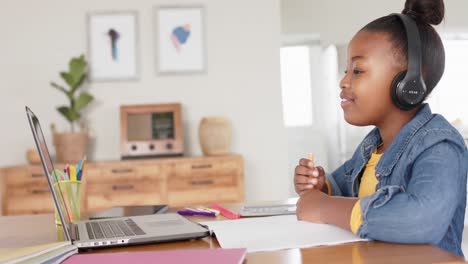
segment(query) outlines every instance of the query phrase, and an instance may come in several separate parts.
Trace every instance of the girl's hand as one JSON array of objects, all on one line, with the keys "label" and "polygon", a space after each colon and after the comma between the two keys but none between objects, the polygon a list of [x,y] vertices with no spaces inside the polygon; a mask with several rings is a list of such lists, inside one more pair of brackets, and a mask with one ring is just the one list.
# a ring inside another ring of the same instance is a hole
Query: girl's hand
[{"label": "girl's hand", "polygon": [[301,195],[298,200],[296,205],[297,207],[296,211],[296,215],[298,220],[307,221],[317,223],[326,223],[322,210],[327,206],[327,201],[329,197],[328,195],[322,192],[316,190],[312,190],[304,193],[304,195]]},{"label": "girl's hand", "polygon": [[315,167],[312,161],[308,159],[303,158],[299,161],[299,165],[296,165],[294,178],[295,190],[299,195],[303,195],[307,190],[315,189],[320,191],[323,189],[325,182],[325,173],[323,168],[319,166]]}]

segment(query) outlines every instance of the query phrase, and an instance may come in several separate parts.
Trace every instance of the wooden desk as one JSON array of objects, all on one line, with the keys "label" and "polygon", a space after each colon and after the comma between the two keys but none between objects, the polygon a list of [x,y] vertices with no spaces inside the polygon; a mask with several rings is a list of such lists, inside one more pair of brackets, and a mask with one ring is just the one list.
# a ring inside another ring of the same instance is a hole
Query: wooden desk
[{"label": "wooden desk", "polygon": [[[246,258],[248,264],[261,263],[277,264],[284,263],[377,263],[430,263],[456,261],[463,261],[463,259],[431,245],[407,245],[376,242],[358,242],[334,246],[328,246],[299,249],[292,249],[267,252],[249,253]],[[38,244],[55,242],[64,237],[60,227],[56,228],[53,214],[41,215],[7,216],[0,217],[0,248],[27,246]],[[194,249],[200,249],[219,248],[219,244],[213,236],[197,240],[177,242],[103,249],[95,250],[90,252],[146,251],[151,250]]]}]

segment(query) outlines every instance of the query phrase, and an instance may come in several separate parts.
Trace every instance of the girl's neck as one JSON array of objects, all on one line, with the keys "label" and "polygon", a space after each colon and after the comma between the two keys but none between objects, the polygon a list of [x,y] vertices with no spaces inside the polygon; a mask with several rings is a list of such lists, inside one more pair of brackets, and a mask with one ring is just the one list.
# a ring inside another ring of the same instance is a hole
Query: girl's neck
[{"label": "girl's neck", "polygon": [[379,131],[382,141],[382,146],[378,148],[377,153],[381,154],[385,152],[393,141],[403,126],[404,126],[415,116],[419,109],[415,109],[407,112],[401,111],[395,112],[387,116],[385,120],[376,125],[378,127]]}]

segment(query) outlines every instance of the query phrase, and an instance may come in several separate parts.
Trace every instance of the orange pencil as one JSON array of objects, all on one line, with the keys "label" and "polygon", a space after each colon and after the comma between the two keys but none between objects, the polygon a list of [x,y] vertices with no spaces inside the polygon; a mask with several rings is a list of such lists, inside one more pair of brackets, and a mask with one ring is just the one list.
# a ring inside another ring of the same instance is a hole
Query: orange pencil
[{"label": "orange pencil", "polygon": [[308,157],[311,162],[312,162],[313,166],[315,166],[314,163],[314,157],[313,153],[309,153],[309,156]]},{"label": "orange pencil", "polygon": [[308,157],[311,162],[312,162],[312,166],[314,166],[315,168],[314,157],[313,153],[309,153],[309,156]]}]

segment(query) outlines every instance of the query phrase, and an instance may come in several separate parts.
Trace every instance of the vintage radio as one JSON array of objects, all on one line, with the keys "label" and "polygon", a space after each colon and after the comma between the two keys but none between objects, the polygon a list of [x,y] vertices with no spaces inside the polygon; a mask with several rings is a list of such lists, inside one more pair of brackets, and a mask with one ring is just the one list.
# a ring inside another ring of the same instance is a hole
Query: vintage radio
[{"label": "vintage radio", "polygon": [[184,151],[183,133],[181,115],[181,105],[177,103],[172,104],[156,104],[134,105],[124,105],[120,107],[121,133],[121,155],[122,159],[157,157],[178,156],[182,156]]}]

